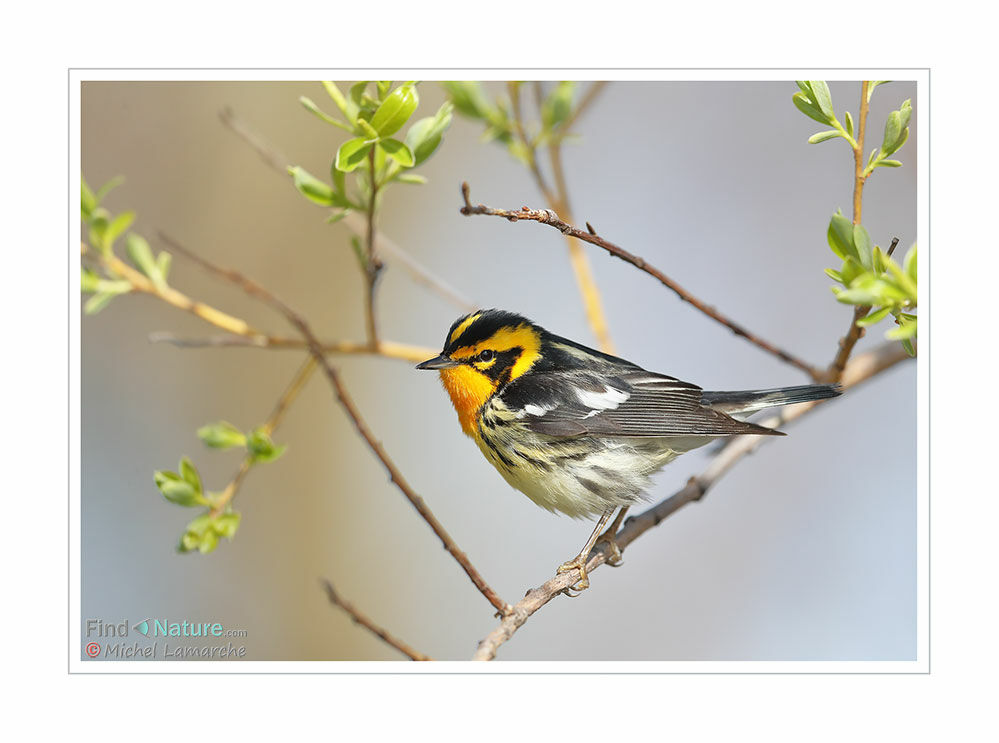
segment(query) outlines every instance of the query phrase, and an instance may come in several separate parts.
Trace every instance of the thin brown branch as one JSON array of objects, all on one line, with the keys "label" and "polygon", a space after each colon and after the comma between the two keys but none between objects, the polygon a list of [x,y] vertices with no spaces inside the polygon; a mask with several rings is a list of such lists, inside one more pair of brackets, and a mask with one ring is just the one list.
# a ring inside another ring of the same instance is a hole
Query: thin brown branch
[{"label": "thin brown branch", "polygon": [[[398,244],[381,233],[375,236],[375,253],[387,255],[402,265],[414,281],[426,287],[462,310],[471,311],[479,306],[415,259]],[[256,151],[267,165],[286,179],[288,159],[260,135],[245,124],[231,108],[227,107],[220,112],[220,119],[224,125]],[[354,234],[360,236],[364,235],[366,218],[353,212],[340,221]]]},{"label": "thin brown branch", "polygon": [[861,96],[856,143],[854,150],[855,176],[853,199],[853,224],[860,224],[862,213],[862,197],[863,189],[866,178],[864,174],[865,165],[863,160],[866,125],[869,110],[868,97],[869,81],[864,80],[861,86]]},{"label": "thin brown branch", "polygon": [[538,162],[536,146],[527,136],[520,100],[520,93],[521,83],[516,81],[509,81],[507,85],[510,101],[515,133],[524,149],[527,159],[527,164],[538,187],[547,202],[554,203],[557,197],[548,184]]},{"label": "thin brown branch", "polygon": [[590,85],[577,106],[568,119],[562,124],[560,128],[563,133],[562,138],[571,132],[571,129],[582,115],[586,112],[607,85],[607,81],[594,81]]},{"label": "thin brown branch", "polygon": [[384,642],[414,661],[432,661],[433,658],[416,650],[406,643],[391,635],[388,631],[376,624],[351,603],[341,597],[334,588],[330,581],[323,579],[322,583],[330,604],[342,610],[351,617],[354,623],[360,625],[372,633]]},{"label": "thin brown branch", "polygon": [[362,268],[365,274],[366,288],[365,316],[366,320],[368,343],[373,348],[377,348],[378,344],[377,319],[375,303],[377,284],[383,265],[375,250],[375,237],[376,233],[375,218],[379,185],[377,179],[375,160],[376,148],[372,147],[369,152],[368,157],[371,191],[366,213],[366,228],[365,232],[366,252]]},{"label": "thin brown branch", "polygon": [[[148,339],[152,343],[169,343],[180,348],[239,347],[282,350],[299,350],[307,348],[307,343],[302,338],[267,335],[258,335],[250,337],[234,335],[220,335],[197,338],[180,336],[170,332],[161,332],[149,333]],[[437,354],[440,350],[380,339],[377,349],[372,349],[368,343],[342,340],[331,342],[321,342],[321,348],[326,353],[372,355],[412,362],[422,361]]]},{"label": "thin brown branch", "polygon": [[[615,538],[618,547],[622,550],[687,504],[701,499],[716,482],[736,464],[772,437],[741,436],[735,438],[719,452],[700,475],[690,478],[686,486],[642,513],[628,519]],[[528,618],[579,580],[578,569],[559,574],[542,585],[529,591],[513,608],[511,613],[502,619],[498,626],[481,641],[472,660],[493,660],[500,647],[512,637]],[[847,389],[854,387],[893,366],[909,358],[899,343],[887,343],[878,348],[858,356],[850,362],[842,378],[842,386]],[[786,408],[780,416],[761,422],[767,426],[782,425],[809,413],[821,403],[807,403]],[[601,547],[593,552],[586,567],[588,575],[607,560],[608,553]]]},{"label": "thin brown branch", "polygon": [[[280,424],[286,412],[302,390],[316,368],[316,360],[310,355],[299,369],[277,402],[269,418],[261,427],[269,437]],[[254,464],[253,456],[248,454],[243,460],[236,474],[227,486],[213,506],[211,512],[212,517],[218,517],[232,501],[245,478]]]},{"label": "thin brown branch", "polygon": [[645,260],[626,251],[622,248],[588,231],[581,230],[564,221],[553,210],[534,210],[524,207],[519,211],[513,211],[472,204],[469,199],[469,188],[467,183],[462,183],[462,192],[465,204],[459,211],[465,215],[490,215],[503,217],[511,221],[527,220],[548,224],[563,233],[602,248],[612,255],[631,264],[654,277],[688,303],[704,314],[725,326],[738,335],[785,362],[802,370],[814,378],[822,376],[822,371],[782,349],[752,333],[726,316],[696,298],[659,270],[649,264]]},{"label": "thin brown branch", "polygon": [[212,273],[238,286],[247,294],[265,303],[283,315],[302,335],[311,354],[321,366],[327,377],[339,402],[344,409],[358,433],[387,471],[391,482],[398,488],[441,541],[444,547],[466,573],[475,586],[504,617],[510,611],[510,605],[503,601],[485,581],[466,555],[458,546],[420,496],[413,490],[367,425],[343,383],[338,372],[330,365],[317,338],[304,318],[268,290],[253,280],[234,270],[220,267],[187,249],[166,236],[161,235],[160,239],[170,246],[173,251],[194,261]]}]

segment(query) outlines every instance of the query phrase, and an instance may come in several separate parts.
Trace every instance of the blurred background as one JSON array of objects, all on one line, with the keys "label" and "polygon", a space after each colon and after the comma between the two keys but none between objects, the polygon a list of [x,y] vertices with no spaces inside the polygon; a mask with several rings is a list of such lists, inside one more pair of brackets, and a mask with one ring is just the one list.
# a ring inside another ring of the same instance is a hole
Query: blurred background
[{"label": "blurred background", "polygon": [[[149,296],[125,296],[82,323],[82,617],[116,621],[163,617],[246,629],[247,660],[399,660],[398,655],[329,605],[318,581],[324,577],[376,621],[436,659],[466,659],[496,622],[489,607],[362,443],[320,374],[313,378],[273,438],[290,446],[282,460],[253,469],[233,504],[243,517],[237,536],[207,556],[173,551],[194,511],[167,503],[153,484],[154,469],[176,469],[181,454],[191,455],[209,489],[221,490],[239,467],[240,454],[204,449],[194,431],[223,418],[246,430],[262,422],[306,355],[302,352],[237,348],[181,349],[147,339],[156,330],[203,338],[219,331]],[[743,461],[700,502],[684,509],[627,549],[622,569],[596,571],[591,589],[575,600],[557,599],[533,617],[499,653],[502,660],[912,660],[916,652],[916,366],[907,362],[840,398]],[[846,142],[806,143],[821,127],[793,107],[794,82],[611,83],[575,128],[581,138],[562,148],[575,219],[663,270],[695,295],[769,340],[820,366],[829,363],[853,310],[833,299],[823,268],[839,266],[824,237],[834,210],[851,211],[853,160]],[[344,133],[319,121],[298,104],[300,94],[335,109],[318,82],[84,82],[81,102],[83,175],[94,189],[118,174],[127,178],[104,202],[111,211],[136,210],[135,229],[161,250],[156,231],[259,281],[302,313],[322,339],[362,340],[364,283],[343,225],[326,225],[327,211],[310,203],[218,119],[226,105],[293,163],[325,178]],[[423,186],[393,185],[384,198],[380,229],[478,305],[519,311],[555,332],[594,346],[560,234],[542,225],[460,215],[459,183],[469,181],[473,201],[504,208],[545,207],[528,171],[499,146],[480,142],[481,125],[457,116],[437,153],[417,171],[430,180]],[[462,433],[437,376],[397,360],[340,355],[333,359],[368,423],[395,462],[494,588],[513,603],[581,547],[592,525],[545,512],[508,486]],[[642,272],[587,245],[619,355],[713,390],[805,384],[805,376],[708,319]],[[919,104],[914,83],[894,82],[873,93],[867,149],[878,146],[887,113],[911,97],[914,113],[901,169],[878,169],[865,186],[864,225],[882,247],[897,235],[901,256],[915,240]],[[422,287],[387,256],[377,301],[383,338],[438,348],[460,309]],[[176,255],[170,279],[176,288],[274,334],[294,334],[281,317]],[[703,468],[711,451],[688,453],[659,474],[651,498],[662,499]],[[836,111],[858,108],[860,82],[831,82]],[[445,97],[437,83],[424,82],[417,117],[432,115]],[[857,351],[882,343],[885,323],[869,331]]]}]

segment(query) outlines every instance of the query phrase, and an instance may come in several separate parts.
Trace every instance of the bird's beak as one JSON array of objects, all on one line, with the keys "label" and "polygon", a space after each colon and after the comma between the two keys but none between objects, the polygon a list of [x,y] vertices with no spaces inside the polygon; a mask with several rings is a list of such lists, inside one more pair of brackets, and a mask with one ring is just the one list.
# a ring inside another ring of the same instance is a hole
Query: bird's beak
[{"label": "bird's beak", "polygon": [[452,368],[459,366],[459,363],[442,354],[436,357],[423,362],[417,365],[415,369],[428,370],[438,370]]}]

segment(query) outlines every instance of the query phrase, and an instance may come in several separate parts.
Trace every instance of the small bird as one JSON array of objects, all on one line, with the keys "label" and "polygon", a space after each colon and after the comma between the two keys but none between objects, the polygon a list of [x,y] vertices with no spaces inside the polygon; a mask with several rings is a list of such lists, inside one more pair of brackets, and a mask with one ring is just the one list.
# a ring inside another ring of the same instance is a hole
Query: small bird
[{"label": "small bird", "polygon": [[[572,587],[581,591],[589,586],[585,563],[598,542],[608,543],[609,564],[620,564],[620,551],[613,539],[626,511],[644,496],[652,474],[676,457],[720,437],[744,434],[779,435],[783,433],[736,418],[770,407],[829,398],[841,394],[838,385],[808,385],[754,391],[712,392],[558,336],[518,314],[490,308],[460,317],[449,329],[441,355],[418,364],[416,369],[437,370],[457,412],[460,425],[509,484],[543,508],[575,518],[600,518],[580,554],[558,567],[559,573],[578,569],[580,577]],[[616,509],[621,509],[610,528],[600,533]]]}]

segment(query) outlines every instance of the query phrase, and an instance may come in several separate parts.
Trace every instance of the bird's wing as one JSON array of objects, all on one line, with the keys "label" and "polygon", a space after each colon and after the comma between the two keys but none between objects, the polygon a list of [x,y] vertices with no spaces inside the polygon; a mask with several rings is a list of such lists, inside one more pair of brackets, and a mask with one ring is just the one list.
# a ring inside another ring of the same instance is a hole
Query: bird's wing
[{"label": "bird's wing", "polygon": [[501,394],[503,401],[534,432],[551,436],[572,437],[587,435],[632,437],[695,436],[720,436],[740,434],[778,434],[770,429],[740,421],[702,404],[702,388],[668,376],[640,370],[624,370],[615,374],[599,374],[584,372],[524,375],[511,383]]}]

